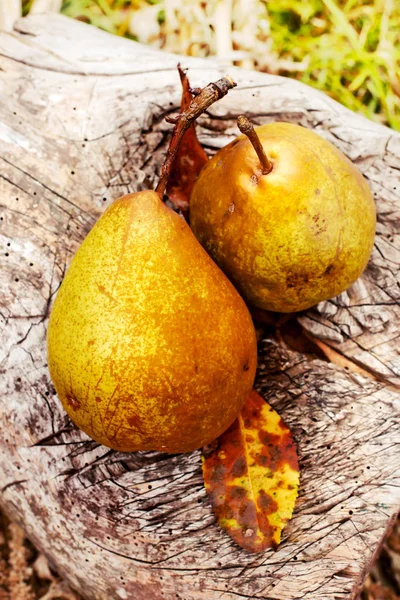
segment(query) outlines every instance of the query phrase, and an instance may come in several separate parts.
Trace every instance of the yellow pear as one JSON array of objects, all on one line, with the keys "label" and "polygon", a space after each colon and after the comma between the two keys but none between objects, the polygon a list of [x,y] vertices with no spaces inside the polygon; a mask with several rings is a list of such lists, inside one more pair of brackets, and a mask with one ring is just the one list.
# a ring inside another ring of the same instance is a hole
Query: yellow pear
[{"label": "yellow pear", "polygon": [[190,451],[214,440],[233,422],[252,388],[256,365],[256,339],[252,321],[245,304],[232,285],[203,249],[184,220],[166,206],[154,191],[146,191],[128,195],[114,202],[99,219],[74,257],[56,298],[48,327],[48,357],[51,376],[60,399],[71,418],[80,428],[100,443],[120,451],[157,450],[173,453]]},{"label": "yellow pear", "polygon": [[190,451],[216,439],[236,418],[252,387],[256,365],[256,338],[253,324],[246,306],[236,290],[199,244],[186,222],[164,204],[162,200],[183,136],[198,116],[236,85],[228,75],[199,91],[186,108],[171,120],[175,126],[156,191],[137,192],[116,200],[100,218],[84,241],[74,258],[57,295],[51,314],[48,331],[48,364],[55,388],[67,412],[78,426],[98,442],[120,451],[157,450],[173,453]]},{"label": "yellow pear", "polygon": [[241,128],[253,141],[242,135],[218,152],[204,167],[192,191],[190,206],[191,226],[197,238],[249,303],[262,309],[280,312],[300,311],[342,292],[353,284],[366,267],[373,245],[376,220],[375,205],[366,181],[354,165],[338,149],[311,130],[296,125],[278,122],[258,127],[254,130],[248,120],[241,116]]}]

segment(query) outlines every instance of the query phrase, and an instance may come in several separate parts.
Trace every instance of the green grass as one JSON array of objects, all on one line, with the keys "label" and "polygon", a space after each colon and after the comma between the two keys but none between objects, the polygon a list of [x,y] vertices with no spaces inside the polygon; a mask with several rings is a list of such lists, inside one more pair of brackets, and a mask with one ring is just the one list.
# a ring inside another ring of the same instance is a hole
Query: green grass
[{"label": "green grass", "polygon": [[[400,0],[258,0],[258,32],[254,31],[254,46],[260,53],[260,42],[265,45],[265,54],[273,53],[274,70],[283,75],[293,77],[325,92],[349,108],[400,131]],[[65,15],[85,21],[112,33],[135,39],[130,30],[130,20],[135,18],[135,12],[151,4],[159,5],[160,38],[155,42],[162,47],[168,43],[168,36],[174,36],[174,50],[177,46],[177,32],[168,29],[167,8],[168,0],[64,0],[62,10]],[[183,17],[201,15],[200,27],[209,38],[214,35],[210,15],[216,0],[206,3],[199,0],[192,0]],[[234,5],[246,10],[246,0],[233,0]],[[246,51],[253,52],[247,30]],[[181,33],[183,54],[189,45]],[[24,0],[26,13],[32,0]],[[236,48],[241,50],[240,43],[236,43]],[[290,71],[285,70],[289,63]],[[257,65],[256,55],[253,63]]]},{"label": "green grass", "polygon": [[387,124],[400,131],[400,3],[381,0],[370,1],[350,0],[340,2],[333,0],[271,0],[268,4],[274,49],[280,57],[288,57],[296,61],[308,60],[307,69],[294,75],[298,79],[325,92],[351,109]]},{"label": "green grass", "polygon": [[143,5],[143,2],[132,0],[128,1],[122,0],[115,0],[111,2],[104,0],[64,0],[62,7],[62,12],[68,16],[90,23],[111,33],[122,36],[129,37],[129,19],[132,13]]}]

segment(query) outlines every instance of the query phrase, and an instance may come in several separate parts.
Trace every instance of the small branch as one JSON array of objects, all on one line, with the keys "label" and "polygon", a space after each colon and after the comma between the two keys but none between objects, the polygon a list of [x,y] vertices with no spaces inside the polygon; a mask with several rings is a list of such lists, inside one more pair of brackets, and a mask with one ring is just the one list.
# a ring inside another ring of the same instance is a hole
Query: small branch
[{"label": "small branch", "polygon": [[249,119],[245,115],[240,115],[237,120],[238,127],[241,132],[247,136],[251,143],[260,161],[263,175],[272,172],[273,166],[266,155],[262,145],[253,125]]},{"label": "small branch", "polygon": [[166,188],[168,179],[183,136],[193,122],[215,102],[225,96],[229,90],[237,85],[228,75],[219,80],[204,87],[198,95],[193,98],[189,105],[183,112],[178,115],[172,137],[162,169],[160,179],[155,191],[162,200]]}]

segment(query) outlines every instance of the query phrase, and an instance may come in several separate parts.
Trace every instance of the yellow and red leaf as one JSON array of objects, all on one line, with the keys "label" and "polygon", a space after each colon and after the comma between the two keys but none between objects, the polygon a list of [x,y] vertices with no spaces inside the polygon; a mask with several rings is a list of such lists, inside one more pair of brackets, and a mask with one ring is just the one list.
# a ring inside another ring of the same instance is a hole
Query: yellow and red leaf
[{"label": "yellow and red leaf", "polygon": [[279,545],[282,530],[292,516],[298,491],[299,481],[299,468],[297,454],[292,434],[277,412],[269,406],[259,394],[253,390],[250,394],[239,416],[229,429],[208,449],[203,450],[203,473],[205,486],[218,522],[241,547],[252,552],[258,552],[270,548],[275,548]]},{"label": "yellow and red leaf", "polygon": [[[192,189],[199,173],[208,160],[208,158],[197,137],[194,122],[185,134],[181,142],[167,185],[167,195],[171,202],[177,207],[181,209],[185,216],[188,216],[189,202]],[[182,86],[181,112],[189,105],[192,99],[192,95],[190,91],[190,84],[186,74],[178,64],[178,68]]]}]

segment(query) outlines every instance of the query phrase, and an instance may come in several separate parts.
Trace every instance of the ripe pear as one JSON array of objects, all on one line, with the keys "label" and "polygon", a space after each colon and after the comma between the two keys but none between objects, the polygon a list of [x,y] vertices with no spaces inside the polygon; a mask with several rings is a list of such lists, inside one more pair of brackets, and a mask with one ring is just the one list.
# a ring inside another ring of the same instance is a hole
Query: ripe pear
[{"label": "ripe pear", "polygon": [[[338,149],[311,130],[292,124],[277,122],[257,127],[252,143],[243,134],[218,152],[204,167],[193,189],[190,202],[191,226],[197,238],[250,304],[262,309],[280,312],[293,312],[305,309],[321,301],[335,296],[350,287],[365,269],[373,246],[376,221],[375,205],[367,183],[355,166]],[[257,135],[261,148],[257,149]]]},{"label": "ripe pear", "polygon": [[156,450],[174,453],[191,451],[213,441],[234,421],[252,387],[256,369],[256,338],[252,320],[245,304],[233,286],[200,245],[185,221],[165,205],[153,190],[128,195],[114,202],[99,219],[74,257],[56,298],[48,327],[48,362],[55,388],[68,414],[79,427],[99,443],[121,451]]}]

